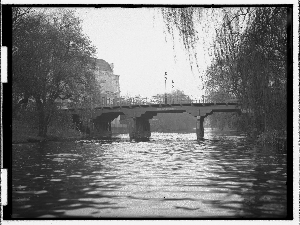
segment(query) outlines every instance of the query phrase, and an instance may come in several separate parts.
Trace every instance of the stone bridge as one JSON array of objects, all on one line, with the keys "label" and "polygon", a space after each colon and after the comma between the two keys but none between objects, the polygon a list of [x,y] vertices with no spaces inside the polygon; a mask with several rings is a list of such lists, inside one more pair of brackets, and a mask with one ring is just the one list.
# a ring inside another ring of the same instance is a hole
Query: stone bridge
[{"label": "stone bridge", "polygon": [[204,138],[204,129],[203,125],[205,117],[212,114],[214,112],[234,112],[241,113],[241,110],[237,102],[216,103],[203,103],[197,102],[161,104],[142,103],[135,104],[102,106],[91,109],[87,112],[88,110],[84,108],[70,108],[66,109],[73,115],[73,118],[82,118],[88,114],[90,123],[89,128],[91,136],[98,138],[111,138],[111,121],[121,115],[121,119],[126,119],[128,122],[128,127],[130,139],[140,140],[149,139],[151,135],[149,119],[151,119],[159,113],[181,113],[186,112],[197,118],[196,131],[198,141]]}]

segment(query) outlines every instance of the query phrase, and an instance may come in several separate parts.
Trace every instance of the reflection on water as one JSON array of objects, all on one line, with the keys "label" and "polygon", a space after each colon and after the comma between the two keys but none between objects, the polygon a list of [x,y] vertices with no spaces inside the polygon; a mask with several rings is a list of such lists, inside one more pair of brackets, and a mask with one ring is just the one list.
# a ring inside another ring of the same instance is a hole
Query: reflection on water
[{"label": "reflection on water", "polygon": [[206,139],[202,142],[197,143],[195,134],[158,133],[152,133],[152,139],[148,142],[130,142],[128,135],[120,135],[110,142],[85,141],[75,142],[54,142],[35,144],[22,144],[13,146],[13,178],[12,182],[13,216],[19,218],[92,217],[222,217],[247,218],[268,217],[281,218],[286,216],[286,154],[272,149],[261,149],[246,141],[243,137],[236,134],[228,133],[224,135],[206,132]]}]

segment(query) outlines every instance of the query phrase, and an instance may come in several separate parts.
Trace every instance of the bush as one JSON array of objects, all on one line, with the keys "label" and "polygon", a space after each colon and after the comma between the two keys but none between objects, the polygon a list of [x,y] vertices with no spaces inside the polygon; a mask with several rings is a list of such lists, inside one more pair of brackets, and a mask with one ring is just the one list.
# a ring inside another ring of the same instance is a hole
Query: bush
[{"label": "bush", "polygon": [[50,126],[60,130],[63,130],[74,129],[74,124],[72,119],[72,115],[71,114],[67,112],[57,110],[54,114],[49,125]]},{"label": "bush", "polygon": [[280,135],[280,132],[276,130],[271,130],[273,131],[266,131],[262,133],[259,135],[258,136],[257,142],[261,144],[272,144],[276,143],[276,137],[277,139]]}]

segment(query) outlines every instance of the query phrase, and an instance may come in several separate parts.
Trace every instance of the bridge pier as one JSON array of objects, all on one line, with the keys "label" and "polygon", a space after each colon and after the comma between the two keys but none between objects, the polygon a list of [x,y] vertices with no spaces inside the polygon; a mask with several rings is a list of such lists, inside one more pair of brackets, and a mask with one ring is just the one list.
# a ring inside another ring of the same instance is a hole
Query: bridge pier
[{"label": "bridge pier", "polygon": [[94,119],[93,122],[94,126],[92,127],[94,128],[91,133],[91,136],[95,137],[93,138],[106,139],[110,139],[112,137],[111,126],[111,121],[109,120],[104,120]]},{"label": "bridge pier", "polygon": [[197,140],[202,140],[204,137],[204,125],[203,127],[204,119],[206,117],[202,116],[197,116],[197,120],[196,129]]},{"label": "bridge pier", "polygon": [[133,117],[130,121],[128,125],[130,140],[134,139],[137,140],[149,140],[149,139],[151,135],[149,119],[148,118],[140,117]]}]

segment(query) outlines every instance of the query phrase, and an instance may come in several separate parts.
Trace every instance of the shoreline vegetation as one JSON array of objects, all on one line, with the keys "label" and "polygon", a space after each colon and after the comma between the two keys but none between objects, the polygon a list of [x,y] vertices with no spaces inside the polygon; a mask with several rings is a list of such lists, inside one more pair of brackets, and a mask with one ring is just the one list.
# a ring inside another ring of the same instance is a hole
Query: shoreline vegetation
[{"label": "shoreline vegetation", "polygon": [[48,135],[45,137],[39,137],[38,134],[38,129],[36,126],[16,120],[13,120],[12,127],[12,143],[15,144],[28,143],[33,142],[54,141],[58,141],[75,140],[80,139],[85,137],[87,136],[83,133],[74,129],[70,128],[62,129],[64,128],[57,128],[53,126],[50,126],[48,130]]}]

